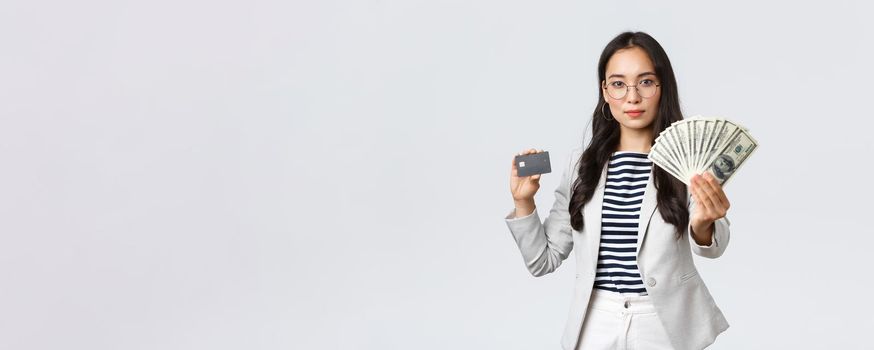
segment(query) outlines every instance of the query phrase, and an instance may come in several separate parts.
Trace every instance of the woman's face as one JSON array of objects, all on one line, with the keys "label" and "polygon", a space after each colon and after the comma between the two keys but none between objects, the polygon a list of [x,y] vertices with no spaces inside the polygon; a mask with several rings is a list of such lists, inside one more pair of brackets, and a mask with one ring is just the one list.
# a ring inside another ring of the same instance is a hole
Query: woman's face
[{"label": "woman's face", "polygon": [[[661,87],[654,87],[653,84],[661,84],[656,75],[654,67],[647,53],[639,47],[631,47],[616,51],[607,63],[606,72],[606,81],[601,83],[604,96],[614,117],[621,125],[623,129],[648,129],[657,116],[661,91]],[[628,85],[636,85],[643,90],[649,84],[649,90],[654,92],[653,96],[643,97],[639,90]],[[615,93],[626,89],[625,96],[619,99],[615,99],[608,93],[611,89]],[[643,110],[640,114],[630,113],[637,110]]]}]

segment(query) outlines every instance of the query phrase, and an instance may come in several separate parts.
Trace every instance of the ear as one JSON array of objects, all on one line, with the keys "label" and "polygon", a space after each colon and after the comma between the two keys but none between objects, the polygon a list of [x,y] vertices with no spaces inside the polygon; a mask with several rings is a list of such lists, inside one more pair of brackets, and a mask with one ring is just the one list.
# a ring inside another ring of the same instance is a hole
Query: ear
[{"label": "ear", "polygon": [[606,87],[605,81],[602,81],[600,87],[603,99],[604,99],[604,102],[609,104],[609,101],[607,96]]}]

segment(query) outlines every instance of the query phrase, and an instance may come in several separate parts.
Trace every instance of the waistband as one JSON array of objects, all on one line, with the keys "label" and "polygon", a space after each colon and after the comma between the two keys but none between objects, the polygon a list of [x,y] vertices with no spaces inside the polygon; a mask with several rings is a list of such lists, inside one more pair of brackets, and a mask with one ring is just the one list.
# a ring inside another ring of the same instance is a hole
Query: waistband
[{"label": "waistband", "polygon": [[636,314],[656,313],[656,311],[651,300],[651,296],[647,295],[627,295],[609,291],[593,288],[590,303],[591,307],[597,309],[610,312],[622,312]]}]

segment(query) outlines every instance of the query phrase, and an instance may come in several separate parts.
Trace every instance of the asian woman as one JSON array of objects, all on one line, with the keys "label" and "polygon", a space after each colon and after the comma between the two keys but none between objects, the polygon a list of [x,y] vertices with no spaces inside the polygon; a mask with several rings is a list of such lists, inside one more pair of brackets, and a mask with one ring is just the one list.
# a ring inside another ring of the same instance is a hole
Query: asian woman
[{"label": "asian woman", "polygon": [[[624,32],[612,39],[603,50],[598,63],[598,102],[592,115],[592,140],[587,146],[573,149],[564,166],[563,176],[555,192],[555,202],[544,222],[540,220],[533,197],[539,188],[540,175],[519,177],[515,162],[511,166],[510,184],[514,207],[505,220],[530,273],[540,277],[556,270],[575,248],[576,275],[573,298],[561,343],[564,349],[703,349],[730,326],[698,272],[692,254],[708,258],[721,257],[729,242],[729,222],[725,215],[731,204],[718,182],[709,174],[692,176],[689,187],[651,162],[647,156],[657,135],[674,122],[682,120],[676,79],[666,52],[654,38],[644,32]],[[532,148],[517,155],[543,152]]]}]

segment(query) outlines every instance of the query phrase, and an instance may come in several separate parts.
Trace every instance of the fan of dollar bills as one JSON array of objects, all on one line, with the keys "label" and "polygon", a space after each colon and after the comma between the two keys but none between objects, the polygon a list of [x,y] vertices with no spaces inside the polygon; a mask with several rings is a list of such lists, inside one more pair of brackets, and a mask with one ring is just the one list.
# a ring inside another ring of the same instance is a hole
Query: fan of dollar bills
[{"label": "fan of dollar bills", "polygon": [[667,128],[657,137],[648,157],[653,162],[689,186],[692,175],[708,172],[723,186],[732,176],[757,147],[757,143],[743,126],[720,117],[705,117],[701,115],[697,115],[675,122]]}]

